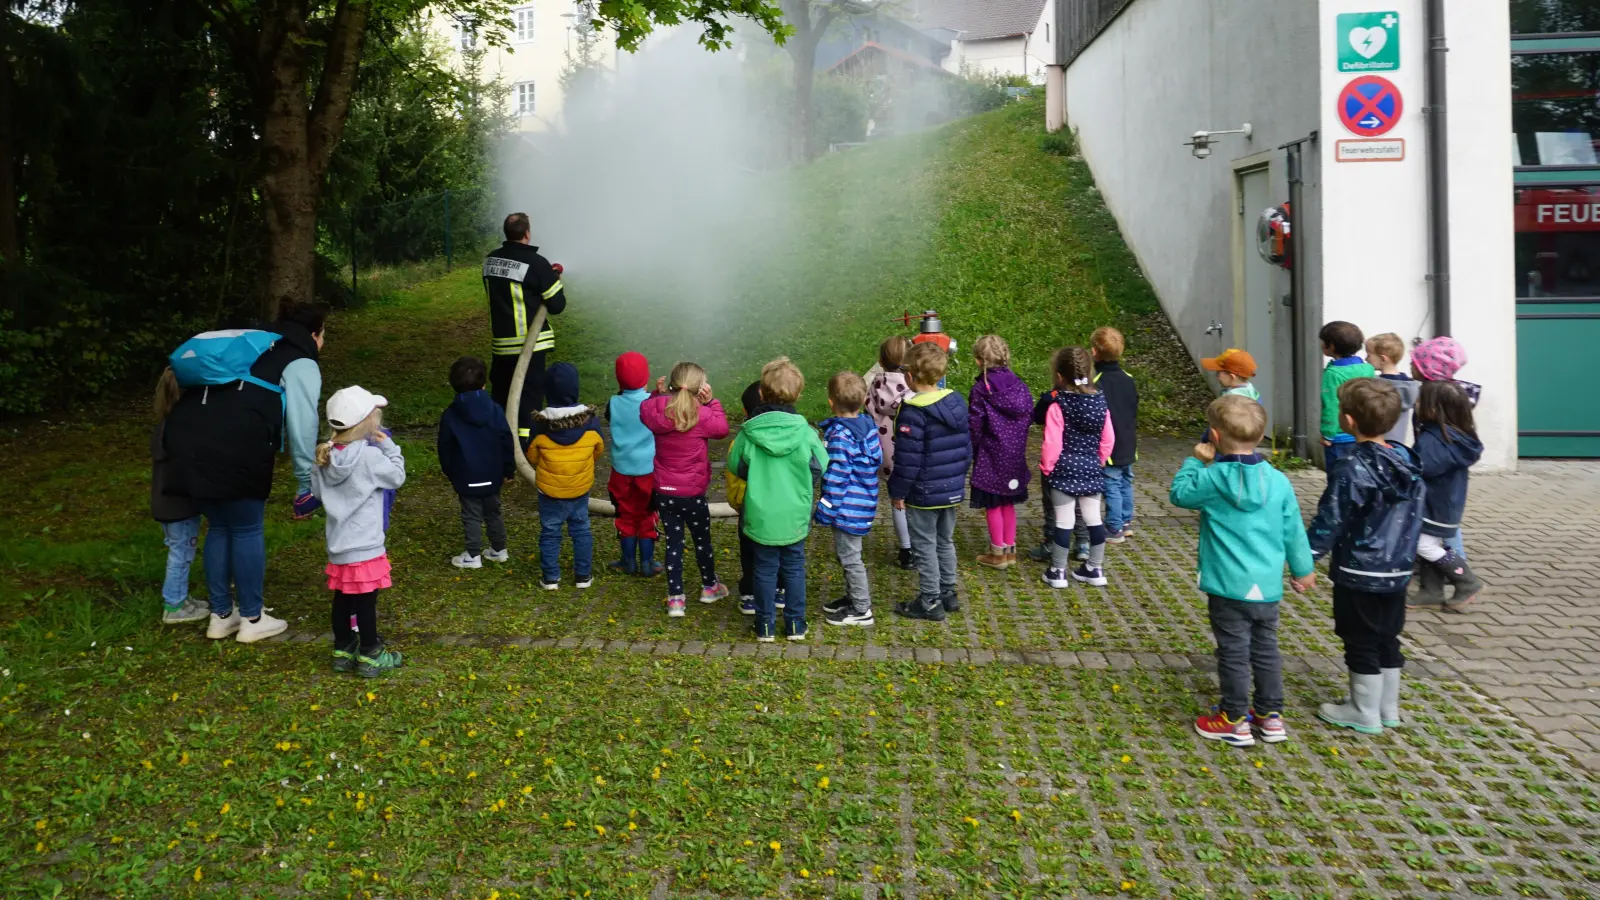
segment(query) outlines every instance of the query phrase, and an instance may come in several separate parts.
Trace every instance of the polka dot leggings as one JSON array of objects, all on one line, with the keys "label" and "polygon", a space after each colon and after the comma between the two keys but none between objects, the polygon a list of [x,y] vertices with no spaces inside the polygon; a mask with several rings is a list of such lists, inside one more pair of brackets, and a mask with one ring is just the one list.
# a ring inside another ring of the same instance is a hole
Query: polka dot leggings
[{"label": "polka dot leggings", "polygon": [[709,509],[705,494],[689,497],[667,495],[657,492],[656,498],[665,539],[665,566],[670,597],[684,595],[683,581],[685,538],[684,532],[686,526],[694,543],[695,554],[703,587],[709,587],[717,584],[714,555],[711,541]]}]

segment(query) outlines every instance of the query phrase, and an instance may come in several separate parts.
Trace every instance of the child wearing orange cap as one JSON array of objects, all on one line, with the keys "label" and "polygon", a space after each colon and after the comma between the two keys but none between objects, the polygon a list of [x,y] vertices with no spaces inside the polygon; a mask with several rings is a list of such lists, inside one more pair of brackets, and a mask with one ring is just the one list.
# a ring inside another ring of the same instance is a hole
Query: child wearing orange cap
[{"label": "child wearing orange cap", "polygon": [[[1213,358],[1202,358],[1200,362],[1203,369],[1217,373],[1218,382],[1223,388],[1223,395],[1236,394],[1261,403],[1260,394],[1251,381],[1257,370],[1257,365],[1251,354],[1244,350],[1236,348],[1230,348]],[[1209,429],[1201,438],[1201,443],[1209,443]]]}]

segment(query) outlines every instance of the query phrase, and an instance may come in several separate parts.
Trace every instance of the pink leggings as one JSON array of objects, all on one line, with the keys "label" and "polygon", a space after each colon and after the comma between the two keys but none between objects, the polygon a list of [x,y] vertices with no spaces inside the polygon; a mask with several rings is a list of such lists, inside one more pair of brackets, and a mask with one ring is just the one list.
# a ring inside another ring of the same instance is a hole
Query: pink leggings
[{"label": "pink leggings", "polygon": [[1014,504],[985,509],[991,545],[1005,547],[1014,546],[1016,539],[1016,514]]}]

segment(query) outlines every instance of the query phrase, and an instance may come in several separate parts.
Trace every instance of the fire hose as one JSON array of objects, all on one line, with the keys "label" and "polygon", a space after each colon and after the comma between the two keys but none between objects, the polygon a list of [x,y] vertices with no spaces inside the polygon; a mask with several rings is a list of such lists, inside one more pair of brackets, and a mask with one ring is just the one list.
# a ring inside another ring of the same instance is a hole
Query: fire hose
[{"label": "fire hose", "polygon": [[[521,426],[517,419],[523,387],[538,335],[543,328],[547,315],[546,307],[541,303],[530,325],[511,380],[506,413],[508,425],[513,435],[518,434]],[[591,515],[615,518],[616,512],[614,504],[608,500],[590,496],[588,502]],[[515,455],[517,472],[530,485],[536,486],[536,470],[523,453],[519,452]],[[710,516],[714,518],[737,518],[738,512],[726,503],[709,503]]]}]

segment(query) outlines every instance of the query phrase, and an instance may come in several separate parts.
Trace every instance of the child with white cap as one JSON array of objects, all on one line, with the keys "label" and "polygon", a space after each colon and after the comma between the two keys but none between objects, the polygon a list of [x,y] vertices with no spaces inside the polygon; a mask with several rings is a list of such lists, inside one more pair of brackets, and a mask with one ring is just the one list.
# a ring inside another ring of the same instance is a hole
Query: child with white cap
[{"label": "child with white cap", "polygon": [[[318,446],[311,475],[313,492],[325,508],[329,562],[325,569],[330,590],[334,591],[331,621],[334,635],[333,668],[340,672],[356,671],[364,677],[375,677],[402,665],[401,654],[385,647],[376,628],[376,591],[393,586],[385,545],[385,492],[397,489],[405,483],[405,463],[400,448],[381,427],[381,412],[388,400],[355,385],[336,391],[326,403],[327,420],[333,431],[331,440]],[[357,628],[351,629],[351,617],[355,617]]]}]

